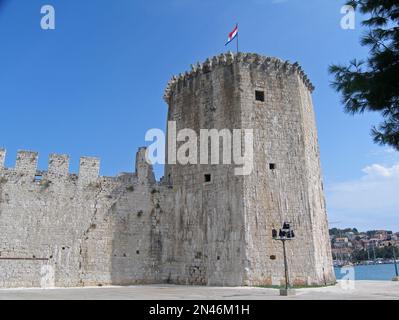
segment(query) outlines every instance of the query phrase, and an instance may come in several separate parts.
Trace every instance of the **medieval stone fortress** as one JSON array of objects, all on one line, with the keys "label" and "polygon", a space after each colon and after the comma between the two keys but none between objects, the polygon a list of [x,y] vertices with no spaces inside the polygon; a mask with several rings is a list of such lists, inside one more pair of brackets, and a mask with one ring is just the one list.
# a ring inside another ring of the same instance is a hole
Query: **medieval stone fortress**
[{"label": "medieval stone fortress", "polygon": [[284,265],[281,244],[272,239],[272,230],[281,228],[282,222],[289,221],[295,229],[296,238],[287,245],[287,258],[291,283],[298,285],[327,285],[335,282],[329,240],[326,210],[321,173],[317,135],[311,93],[314,88],[298,64],[249,53],[227,53],[209,59],[169,82],[164,97],[169,107],[168,121],[175,121],[178,129],[253,129],[254,160],[250,175],[234,175],[234,165],[218,164],[165,164],[165,177],[159,183],[155,180],[152,167],[146,160],[146,148],[138,149],[135,173],[123,173],[115,177],[99,177],[100,162],[95,158],[81,158],[79,174],[69,173],[69,156],[51,154],[47,171],[39,171],[37,167],[38,153],[22,151],[18,153],[15,168],[4,168],[6,150],[0,150],[0,287],[58,287],[168,283],[172,284],[234,286],[279,285],[284,282]]}]

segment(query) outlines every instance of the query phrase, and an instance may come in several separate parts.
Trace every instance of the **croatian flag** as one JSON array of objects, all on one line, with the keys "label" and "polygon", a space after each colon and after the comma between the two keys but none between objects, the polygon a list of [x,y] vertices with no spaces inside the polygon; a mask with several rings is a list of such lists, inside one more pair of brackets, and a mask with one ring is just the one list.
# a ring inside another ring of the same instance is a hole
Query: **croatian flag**
[{"label": "croatian flag", "polygon": [[229,32],[228,40],[225,45],[226,46],[237,37],[238,33],[238,24],[237,24],[234,29],[230,34]]}]

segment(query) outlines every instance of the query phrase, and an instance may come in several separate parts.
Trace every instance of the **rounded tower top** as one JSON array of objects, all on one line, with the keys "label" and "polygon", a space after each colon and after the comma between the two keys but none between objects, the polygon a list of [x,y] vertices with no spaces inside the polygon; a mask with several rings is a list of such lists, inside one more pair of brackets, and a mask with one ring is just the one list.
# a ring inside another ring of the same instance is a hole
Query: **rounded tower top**
[{"label": "rounded tower top", "polygon": [[201,63],[197,62],[195,65],[191,65],[191,70],[172,77],[168,83],[164,93],[164,100],[168,103],[171,96],[179,83],[183,83],[199,75],[211,72],[216,68],[220,66],[227,66],[236,63],[242,63],[244,66],[262,69],[266,72],[272,69],[284,73],[297,73],[311,93],[315,88],[301,67],[298,62],[292,63],[288,61],[284,61],[278,58],[264,56],[254,53],[233,53],[230,51],[205,60],[205,62]]}]

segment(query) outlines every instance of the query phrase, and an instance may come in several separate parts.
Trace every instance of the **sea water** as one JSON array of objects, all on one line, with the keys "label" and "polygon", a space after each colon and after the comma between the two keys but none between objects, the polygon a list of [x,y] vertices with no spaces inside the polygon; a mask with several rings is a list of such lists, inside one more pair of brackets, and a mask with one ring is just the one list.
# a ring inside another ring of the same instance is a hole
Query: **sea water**
[{"label": "sea water", "polygon": [[[341,268],[337,267],[334,268],[337,280],[341,279],[347,275],[346,277],[354,275],[354,280],[391,280],[395,275],[395,268],[394,264],[378,264],[374,265],[363,265],[353,266],[353,270],[348,267]],[[398,267],[399,270],[399,264]]]}]

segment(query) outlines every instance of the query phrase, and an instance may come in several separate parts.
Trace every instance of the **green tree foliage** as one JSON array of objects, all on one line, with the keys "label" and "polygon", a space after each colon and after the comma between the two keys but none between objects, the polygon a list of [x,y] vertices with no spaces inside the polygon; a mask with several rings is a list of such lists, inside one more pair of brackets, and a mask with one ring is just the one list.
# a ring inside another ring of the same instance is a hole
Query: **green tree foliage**
[{"label": "green tree foliage", "polygon": [[347,228],[343,229],[333,228],[331,229],[329,229],[329,234],[332,236],[339,236],[337,237],[343,236],[347,233],[350,232],[354,232],[352,233],[357,234],[359,233],[357,229],[355,228]]},{"label": "green tree foliage", "polygon": [[[352,261],[354,262],[365,261],[369,259],[373,259],[374,255],[374,251],[377,259],[379,258],[386,259],[393,259],[394,255],[393,254],[393,250],[392,246],[385,246],[387,247],[378,248],[374,248],[374,250],[371,248],[368,249],[368,253],[367,250],[354,250],[352,254]],[[396,252],[396,255],[398,255],[398,248],[395,248]]]},{"label": "green tree foliage", "polygon": [[347,66],[341,65],[331,65],[329,71],[335,78],[331,85],[341,94],[345,110],[348,114],[355,114],[367,111],[376,111],[381,113],[384,121],[372,129],[372,135],[375,142],[382,145],[390,145],[399,151],[399,22],[399,0],[352,0],[347,3],[364,15],[366,19],[361,23],[367,30],[361,40],[361,45],[369,48],[369,56],[366,61],[351,60]]}]

